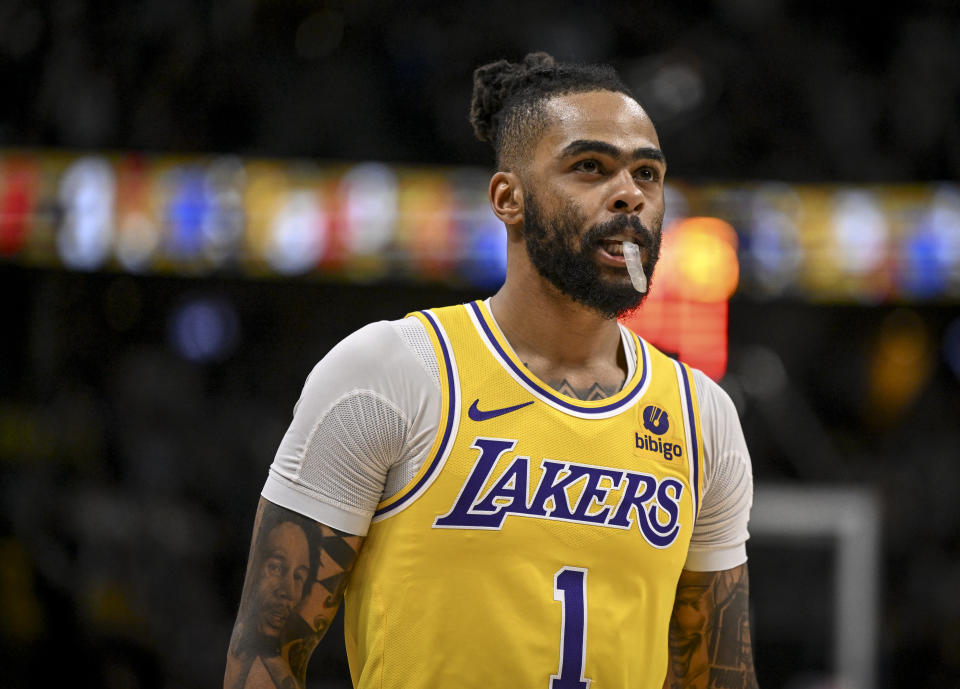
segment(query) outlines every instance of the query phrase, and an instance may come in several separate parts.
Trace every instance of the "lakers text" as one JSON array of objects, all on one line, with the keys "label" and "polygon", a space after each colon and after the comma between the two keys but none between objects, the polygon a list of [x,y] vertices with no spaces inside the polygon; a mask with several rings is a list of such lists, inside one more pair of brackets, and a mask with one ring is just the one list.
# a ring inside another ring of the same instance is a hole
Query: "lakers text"
[{"label": "lakers text", "polygon": [[518,440],[477,437],[471,447],[479,451],[477,459],[454,504],[448,512],[435,520],[434,528],[500,529],[507,518],[513,516],[582,523],[624,529],[636,525],[645,540],[658,549],[670,546],[680,533],[680,502],[685,484],[673,477],[659,478],[650,474],[566,461],[544,459],[539,463],[540,475],[535,487],[530,492],[530,472],[536,470],[528,456],[516,456],[495,478],[491,476],[501,457],[517,445]]}]

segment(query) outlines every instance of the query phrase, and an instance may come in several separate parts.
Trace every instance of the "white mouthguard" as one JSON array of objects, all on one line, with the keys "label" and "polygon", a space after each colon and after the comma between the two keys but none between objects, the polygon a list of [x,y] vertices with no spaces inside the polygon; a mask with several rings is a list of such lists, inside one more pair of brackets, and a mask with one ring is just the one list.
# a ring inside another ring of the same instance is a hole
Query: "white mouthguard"
[{"label": "white mouthguard", "polygon": [[638,245],[632,242],[624,241],[622,244],[622,250],[625,258],[626,266],[634,288],[640,293],[647,293],[647,278],[643,269]]}]

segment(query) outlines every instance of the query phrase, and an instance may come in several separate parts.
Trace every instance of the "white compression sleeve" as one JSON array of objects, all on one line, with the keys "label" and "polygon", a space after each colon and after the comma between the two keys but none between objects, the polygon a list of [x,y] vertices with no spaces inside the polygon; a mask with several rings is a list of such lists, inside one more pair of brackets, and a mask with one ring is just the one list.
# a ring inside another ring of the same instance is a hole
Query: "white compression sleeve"
[{"label": "white compression sleeve", "polygon": [[750,459],[736,410],[731,399],[723,389],[699,370],[694,369],[694,380],[699,402],[704,445],[704,492],[701,508],[695,525],[685,568],[694,571],[721,571],[741,564],[747,560],[745,544],[748,537],[748,522],[753,496],[753,480]]},{"label": "white compression sleeve", "polygon": [[372,323],[344,339],[321,360],[308,377],[290,425],[277,452],[262,493],[268,500],[341,530],[365,536],[378,502],[402,487],[413,476],[429,449],[439,417],[439,386],[420,353],[412,349],[410,336],[404,336],[403,321]]}]

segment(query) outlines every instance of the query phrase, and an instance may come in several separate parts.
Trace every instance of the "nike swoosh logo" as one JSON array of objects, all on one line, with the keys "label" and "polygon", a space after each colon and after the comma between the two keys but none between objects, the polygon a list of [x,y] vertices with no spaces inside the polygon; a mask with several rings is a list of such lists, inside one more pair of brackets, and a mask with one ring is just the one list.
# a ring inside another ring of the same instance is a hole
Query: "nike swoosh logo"
[{"label": "nike swoosh logo", "polygon": [[485,411],[478,409],[479,398],[472,403],[468,411],[468,415],[471,420],[479,422],[491,419],[517,410],[527,406],[533,404],[534,400],[507,407]]}]

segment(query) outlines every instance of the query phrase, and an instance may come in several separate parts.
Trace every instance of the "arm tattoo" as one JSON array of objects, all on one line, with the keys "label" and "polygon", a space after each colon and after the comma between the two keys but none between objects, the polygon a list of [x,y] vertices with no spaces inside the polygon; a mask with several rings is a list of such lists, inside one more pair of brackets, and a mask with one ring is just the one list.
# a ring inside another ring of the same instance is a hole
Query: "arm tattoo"
[{"label": "arm tattoo", "polygon": [[256,689],[274,687],[282,689],[302,689],[305,684],[306,667],[310,656],[326,632],[338,609],[363,538],[342,532],[261,499],[258,508],[241,603],[229,648],[224,684],[225,689]]},{"label": "arm tattoo", "polygon": [[684,570],[680,577],[669,629],[669,663],[664,689],[757,689],[757,684],[753,663],[749,618],[747,565],[743,565],[732,569],[716,572],[695,572]]}]

